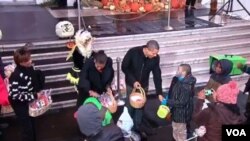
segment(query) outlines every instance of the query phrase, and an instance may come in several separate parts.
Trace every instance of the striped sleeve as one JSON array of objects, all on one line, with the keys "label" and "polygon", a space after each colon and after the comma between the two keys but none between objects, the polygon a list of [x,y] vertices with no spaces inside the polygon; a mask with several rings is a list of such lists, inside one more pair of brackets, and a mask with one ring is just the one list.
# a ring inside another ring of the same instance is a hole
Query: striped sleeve
[{"label": "striped sleeve", "polygon": [[32,78],[28,76],[26,76],[21,73],[20,73],[19,77],[12,81],[10,81],[10,89],[9,93],[10,97],[14,100],[18,100],[23,102],[24,101],[30,101],[34,100],[35,96],[34,98],[34,89],[32,83]]},{"label": "striped sleeve", "polygon": [[13,98],[11,99],[15,99],[19,96],[20,92],[18,89],[18,86],[19,82],[17,81],[10,81],[9,88],[9,95]]}]

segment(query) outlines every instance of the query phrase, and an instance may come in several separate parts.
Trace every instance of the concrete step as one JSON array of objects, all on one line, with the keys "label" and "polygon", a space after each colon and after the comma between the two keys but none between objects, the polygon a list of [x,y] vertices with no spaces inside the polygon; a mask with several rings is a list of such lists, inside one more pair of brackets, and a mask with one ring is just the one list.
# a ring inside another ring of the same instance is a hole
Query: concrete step
[{"label": "concrete step", "polygon": [[[203,34],[207,35],[216,33],[217,34],[224,32],[230,31],[231,32],[247,29],[249,29],[250,26],[249,21],[243,21],[240,23],[238,23],[223,27],[207,28],[203,29],[189,30],[178,31],[170,32],[152,33],[146,34],[132,35],[122,36],[106,37],[96,38],[94,45],[95,46],[99,44],[106,44],[114,42],[122,41],[129,42],[127,41],[144,40],[155,39],[155,37],[160,38],[167,39],[171,37],[176,37],[189,36],[189,37],[193,35],[203,35]],[[38,49],[55,48],[59,48],[66,45],[64,44],[69,40],[59,40],[55,41],[37,42],[32,43],[36,46],[34,48]],[[9,51],[13,51],[20,47],[24,45],[24,43],[20,43],[18,44],[5,44],[1,45],[4,50],[3,49],[4,52]]]},{"label": "concrete step", "polygon": [[[197,80],[197,84],[196,85],[197,87],[204,86],[207,82],[209,79],[210,75],[208,70],[207,70],[198,69],[193,71],[193,75],[195,76]],[[75,87],[73,86],[64,86],[66,87],[61,87],[52,89],[52,95],[60,95],[66,93],[75,93]],[[172,79],[174,75],[175,74],[169,74],[167,75],[162,75],[162,85],[165,92],[169,87]],[[241,86],[245,84],[248,79],[248,75],[247,74],[243,74],[243,75],[232,76],[233,80],[236,80],[239,84]],[[155,90],[153,81],[152,76],[149,81],[150,85],[149,89],[150,91]]]},{"label": "concrete step", "polygon": [[[246,55],[250,54],[250,52],[249,48],[244,47],[242,48],[236,46],[235,48],[231,48],[230,50],[220,50],[220,48],[217,48],[217,49],[210,52],[209,51],[200,53],[193,53],[187,54],[181,55],[183,54],[178,55],[174,55],[162,54],[161,57],[161,66],[167,65],[168,72],[170,68],[176,69],[174,68],[180,64],[185,63],[192,65],[195,64],[204,63],[208,64],[208,59],[209,55],[214,54],[225,54],[244,55],[248,58],[248,56]],[[63,74],[59,75],[54,75],[46,77],[46,82],[48,82],[61,81],[66,79],[66,74]],[[163,68],[162,66],[162,72],[166,71],[164,66]],[[116,70],[116,65],[114,65],[114,69]],[[71,67],[70,65],[69,67]],[[236,52],[238,53],[235,53]],[[191,56],[193,57],[190,57]]]},{"label": "concrete step", "polygon": [[[248,33],[248,31],[246,31],[237,33],[237,34],[221,36],[207,37],[197,38],[195,42],[194,39],[189,39],[189,40],[193,41],[189,43],[189,46],[180,45],[180,44],[173,46],[169,45],[169,43],[164,43],[160,42],[161,48],[161,52],[165,50],[174,52],[176,49],[180,50],[184,48],[189,49],[195,50],[198,48],[202,48],[208,46],[206,47],[212,48],[208,45],[215,47],[216,47],[216,44],[211,45],[213,44],[211,43],[219,42],[217,43],[221,42],[220,45],[221,45],[225,44],[225,42],[229,40],[229,41],[227,44],[228,46],[229,45],[236,42],[233,40],[240,40],[236,43],[241,44],[239,43],[244,43],[248,42],[243,38],[250,38],[250,28]],[[37,54],[33,54],[32,57],[34,61],[39,60],[47,59],[66,58],[66,55],[67,57],[69,51],[68,50],[58,51],[56,50],[52,52],[42,53],[37,52]],[[127,46],[125,47],[120,45],[120,47],[114,47],[114,46],[107,49],[103,46],[104,47],[99,49],[104,49],[107,53],[112,55],[112,53],[123,52],[127,51],[130,48],[135,46],[135,45],[127,47],[129,46]],[[10,63],[13,61],[13,57],[11,56],[5,56],[7,57],[3,57],[4,64],[5,63]],[[204,43],[200,45],[199,45],[199,41],[201,41]],[[223,42],[220,40],[218,39],[222,39],[224,40]],[[185,43],[184,39],[182,42],[183,43]],[[234,35],[238,37],[236,37],[232,36]],[[181,43],[179,40],[178,42]],[[193,44],[196,43],[196,45]],[[125,52],[124,54],[122,56],[124,56]],[[118,55],[121,56],[120,54]]]}]

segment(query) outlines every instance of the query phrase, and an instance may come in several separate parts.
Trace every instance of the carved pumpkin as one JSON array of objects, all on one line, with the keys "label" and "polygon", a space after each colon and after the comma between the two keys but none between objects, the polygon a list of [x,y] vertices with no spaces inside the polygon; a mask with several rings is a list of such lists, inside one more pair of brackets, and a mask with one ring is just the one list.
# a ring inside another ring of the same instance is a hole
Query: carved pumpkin
[{"label": "carved pumpkin", "polygon": [[73,24],[71,22],[67,21],[60,21],[57,25],[56,23],[56,27],[55,31],[57,36],[61,38],[63,38],[72,37],[74,34],[75,33]]},{"label": "carved pumpkin", "polygon": [[148,3],[144,5],[145,11],[148,12],[152,11],[153,9],[153,4],[149,3]]},{"label": "carved pumpkin", "polygon": [[138,2],[135,2],[131,3],[131,4],[130,8],[131,6],[131,11],[134,12],[138,12],[138,11],[140,7],[139,3]]}]

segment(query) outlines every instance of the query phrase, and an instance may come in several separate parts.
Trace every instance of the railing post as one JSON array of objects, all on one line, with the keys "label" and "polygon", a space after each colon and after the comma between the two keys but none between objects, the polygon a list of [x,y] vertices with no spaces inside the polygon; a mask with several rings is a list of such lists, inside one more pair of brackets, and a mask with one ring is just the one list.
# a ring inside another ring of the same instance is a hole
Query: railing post
[{"label": "railing post", "polygon": [[78,30],[82,29],[81,28],[81,4],[80,0],[77,0],[78,10],[77,9],[78,13]]},{"label": "railing post", "polygon": [[120,86],[120,68],[121,58],[117,57],[116,59],[117,63],[117,92],[119,95],[119,97],[121,97]]},{"label": "railing post", "polygon": [[173,30],[173,27],[170,26],[170,22],[171,10],[171,5],[172,1],[171,3],[172,0],[168,0],[168,7],[169,5],[168,10],[168,23],[166,27],[165,26],[165,30]]}]

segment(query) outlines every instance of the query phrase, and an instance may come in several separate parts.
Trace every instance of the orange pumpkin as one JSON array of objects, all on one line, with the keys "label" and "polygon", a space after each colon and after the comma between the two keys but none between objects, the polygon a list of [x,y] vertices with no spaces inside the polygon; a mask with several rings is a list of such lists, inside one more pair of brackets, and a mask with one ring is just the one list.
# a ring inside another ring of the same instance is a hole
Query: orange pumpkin
[{"label": "orange pumpkin", "polygon": [[180,5],[179,0],[172,0],[171,7],[172,5],[172,8],[176,9],[180,8]]},{"label": "orange pumpkin", "polygon": [[103,5],[103,6],[107,6],[109,1],[110,0],[101,0],[101,1]]},{"label": "orange pumpkin", "polygon": [[67,48],[71,49],[75,47],[75,42],[74,41],[70,41],[66,43]]},{"label": "orange pumpkin", "polygon": [[119,6],[120,0],[114,0],[114,4],[116,7]]},{"label": "orange pumpkin", "polygon": [[186,4],[186,0],[180,0],[179,2],[180,8],[185,8]]},{"label": "orange pumpkin", "polygon": [[125,5],[124,4],[123,9],[125,12],[130,12],[131,10],[130,6],[129,5]]},{"label": "orange pumpkin", "polygon": [[140,7],[139,3],[137,2],[133,2],[133,4],[132,2],[130,7],[132,12],[138,12],[138,11]]},{"label": "orange pumpkin", "polygon": [[149,3],[148,3],[144,5],[144,8],[146,12],[149,12],[153,10],[153,4]]},{"label": "orange pumpkin", "polygon": [[144,0],[139,0],[139,3],[142,5],[144,5]]}]

